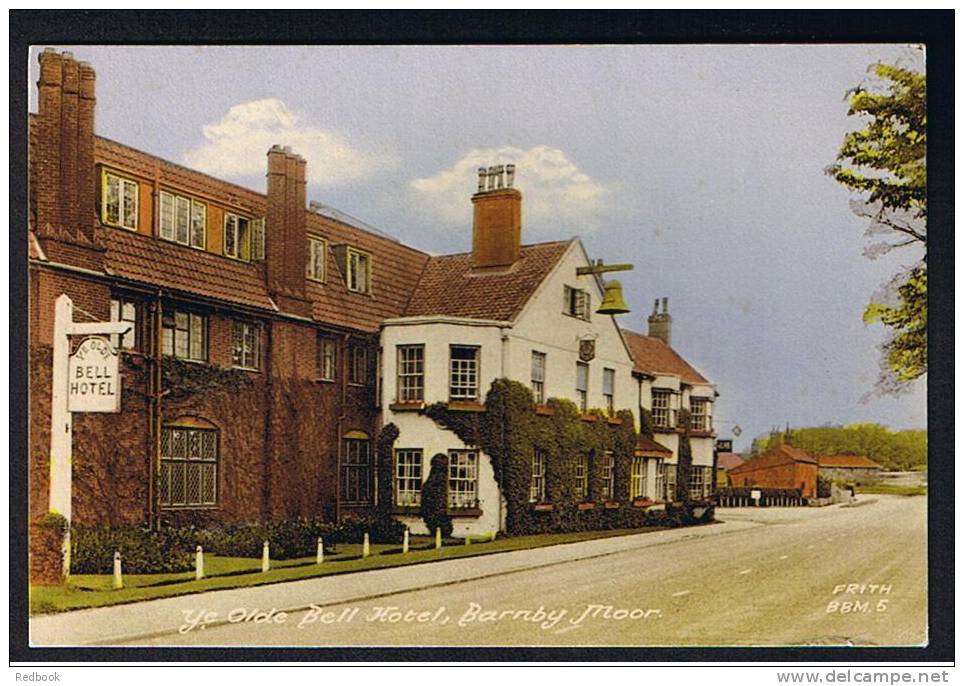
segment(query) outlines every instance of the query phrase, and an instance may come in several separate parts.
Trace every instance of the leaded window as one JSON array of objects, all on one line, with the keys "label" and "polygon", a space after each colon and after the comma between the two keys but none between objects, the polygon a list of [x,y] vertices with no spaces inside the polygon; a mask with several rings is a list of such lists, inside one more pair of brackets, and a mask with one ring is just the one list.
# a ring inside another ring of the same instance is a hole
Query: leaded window
[{"label": "leaded window", "polygon": [[337,377],[337,343],[335,339],[318,334],[317,343],[317,369],[320,379],[328,381],[334,381]]},{"label": "leaded window", "polygon": [[308,251],[306,272],[307,278],[313,281],[321,282],[325,282],[325,269],[326,263],[327,243],[322,239],[313,236],[309,236],[308,241]]},{"label": "leaded window", "polygon": [[346,438],[344,442],[344,454],[342,466],[342,501],[348,503],[366,504],[371,503],[372,477],[370,441],[366,439]]},{"label": "leaded window", "polygon": [[602,490],[600,495],[603,499],[610,500],[614,497],[615,473],[614,454],[610,451],[604,451],[600,458],[600,470],[602,481]]},{"label": "leaded window", "polygon": [[712,430],[709,411],[710,405],[709,400],[705,398],[690,398],[691,422],[691,429],[695,431],[706,432]]},{"label": "leaded window", "polygon": [[106,171],[103,175],[102,220],[106,224],[132,230],[138,230],[139,184],[135,181],[110,173]]},{"label": "leaded window", "polygon": [[630,498],[634,499],[648,497],[647,469],[648,467],[646,459],[642,457],[634,457],[631,464],[630,483]]},{"label": "leaded window", "polygon": [[218,505],[218,460],[219,456],[218,433],[213,429],[178,426],[164,426],[161,430],[161,453],[159,477],[159,502],[162,507],[203,507]]},{"label": "leaded window", "polygon": [[232,364],[236,367],[255,370],[260,369],[260,327],[256,324],[244,322],[234,321],[232,331]]},{"label": "leaded window", "polygon": [[197,361],[207,361],[207,332],[206,317],[183,311],[165,311],[162,321],[162,354]]},{"label": "leaded window", "polygon": [[577,499],[586,500],[589,496],[589,460],[588,455],[583,453],[576,456],[575,473],[575,495]]}]

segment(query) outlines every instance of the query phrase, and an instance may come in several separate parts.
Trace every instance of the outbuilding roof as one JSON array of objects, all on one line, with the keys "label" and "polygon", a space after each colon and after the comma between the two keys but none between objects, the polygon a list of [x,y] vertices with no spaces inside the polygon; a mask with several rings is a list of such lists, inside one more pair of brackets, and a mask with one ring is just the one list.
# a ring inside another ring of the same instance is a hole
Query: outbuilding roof
[{"label": "outbuilding roof", "polygon": [[796,462],[812,464],[817,464],[817,460],[805,452],[792,446],[782,444],[769,449],[764,453],[749,460],[729,470],[728,474],[736,474],[758,470]]},{"label": "outbuilding roof", "polygon": [[820,467],[837,468],[871,468],[882,469],[881,465],[877,463],[865,456],[846,454],[841,455],[818,455],[817,460]]},{"label": "outbuilding roof", "polygon": [[730,470],[743,464],[747,460],[747,456],[738,453],[726,452],[722,452],[718,454],[717,463],[719,468]]}]

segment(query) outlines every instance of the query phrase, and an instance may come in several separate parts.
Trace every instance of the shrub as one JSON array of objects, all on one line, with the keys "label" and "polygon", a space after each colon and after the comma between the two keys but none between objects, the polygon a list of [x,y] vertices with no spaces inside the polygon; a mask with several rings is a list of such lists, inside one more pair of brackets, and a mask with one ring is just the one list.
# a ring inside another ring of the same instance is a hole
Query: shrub
[{"label": "shrub", "polygon": [[112,573],[115,550],[121,553],[124,573],[132,574],[167,573],[187,571],[193,568],[193,561],[187,550],[188,546],[183,531],[166,527],[157,531],[131,526],[114,528],[104,527],[74,526],[71,535],[71,569],[73,573],[102,574]]},{"label": "shrub", "polygon": [[441,534],[445,539],[451,536],[453,529],[453,524],[447,513],[448,503],[448,457],[444,454],[438,453],[432,458],[430,472],[428,478],[422,487],[420,513],[422,518],[430,532],[434,533],[437,529],[441,529]]}]

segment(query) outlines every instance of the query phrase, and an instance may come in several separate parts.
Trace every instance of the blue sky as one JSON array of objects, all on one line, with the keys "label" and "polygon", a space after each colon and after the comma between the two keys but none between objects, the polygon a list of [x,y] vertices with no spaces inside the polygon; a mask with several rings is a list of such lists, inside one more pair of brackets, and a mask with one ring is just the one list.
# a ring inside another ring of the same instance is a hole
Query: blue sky
[{"label": "blue sky", "polygon": [[[266,149],[273,143],[288,144],[308,159],[309,197],[335,207],[431,253],[469,249],[474,169],[481,164],[514,161],[523,198],[523,241],[531,242],[581,236],[593,258],[635,263],[635,271],[619,274],[632,312],[619,320],[626,327],[645,332],[653,298],[667,296],[674,319],[673,346],[718,385],[717,429],[726,438],[735,423],[744,429],[738,447],[773,426],[873,421],[899,428],[926,426],[925,382],[903,396],[865,399],[877,379],[882,327],[865,327],[860,317],[871,295],[895,272],[919,259],[919,253],[899,251],[872,261],[863,256],[865,223],[848,210],[849,193],[822,172],[834,159],[843,135],[859,124],[847,115],[846,91],[866,78],[868,65],[879,60],[920,64],[916,51],[900,45],[829,46],[370,47],[60,47],[91,63],[97,72],[97,133],[263,192]],[[30,62],[31,83],[37,75],[36,50]]]}]

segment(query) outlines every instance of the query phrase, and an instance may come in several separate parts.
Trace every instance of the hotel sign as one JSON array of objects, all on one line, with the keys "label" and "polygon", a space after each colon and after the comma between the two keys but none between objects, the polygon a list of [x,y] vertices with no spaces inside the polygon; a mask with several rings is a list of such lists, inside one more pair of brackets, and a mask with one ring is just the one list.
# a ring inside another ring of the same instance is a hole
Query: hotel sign
[{"label": "hotel sign", "polygon": [[68,411],[73,412],[100,412],[115,413],[120,411],[120,381],[118,353],[106,338],[94,336],[84,339],[74,353],[70,356],[68,366]]}]

